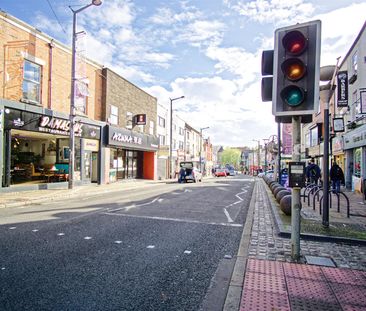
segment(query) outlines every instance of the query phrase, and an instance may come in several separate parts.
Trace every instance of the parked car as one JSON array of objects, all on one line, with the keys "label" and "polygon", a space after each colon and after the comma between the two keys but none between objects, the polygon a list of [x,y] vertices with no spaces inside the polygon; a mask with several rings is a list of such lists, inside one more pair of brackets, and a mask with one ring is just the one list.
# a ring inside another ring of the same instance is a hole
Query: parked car
[{"label": "parked car", "polygon": [[179,177],[178,182],[185,182],[190,181],[195,182],[199,181],[202,182],[202,174],[198,168],[194,167],[194,166],[193,162],[181,162],[180,165],[181,168]]},{"label": "parked car", "polygon": [[267,170],[269,171],[259,173],[258,176],[258,177],[262,177],[266,175],[269,177],[272,177],[274,172],[273,170]]},{"label": "parked car", "polygon": [[227,176],[226,169],[216,169],[215,172],[215,177],[221,177],[219,176],[225,177]]},{"label": "parked car", "polygon": [[233,169],[229,169],[229,175],[231,176],[235,176],[236,175],[236,171]]}]

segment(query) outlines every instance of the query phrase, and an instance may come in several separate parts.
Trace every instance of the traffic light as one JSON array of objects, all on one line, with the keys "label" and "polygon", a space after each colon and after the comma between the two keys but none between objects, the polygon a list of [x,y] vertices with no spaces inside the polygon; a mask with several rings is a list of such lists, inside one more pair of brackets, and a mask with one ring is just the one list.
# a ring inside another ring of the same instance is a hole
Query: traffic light
[{"label": "traffic light", "polygon": [[301,116],[301,123],[311,122],[312,114],[318,112],[319,98],[319,82],[320,60],[320,44],[321,22],[317,20],[302,24],[298,24],[291,26],[278,29],[275,32],[275,43],[274,54],[273,75],[272,112],[278,122],[289,123],[292,116]]}]

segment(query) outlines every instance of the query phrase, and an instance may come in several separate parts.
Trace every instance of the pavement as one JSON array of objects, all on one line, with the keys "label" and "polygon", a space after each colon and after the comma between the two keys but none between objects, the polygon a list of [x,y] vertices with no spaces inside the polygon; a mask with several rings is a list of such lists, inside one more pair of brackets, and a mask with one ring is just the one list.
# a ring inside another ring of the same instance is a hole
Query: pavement
[{"label": "pavement", "polygon": [[[286,228],[281,222],[275,200],[268,187],[262,179],[257,178],[242,236],[224,307],[225,311],[239,311],[291,310],[295,311],[332,310],[366,310],[366,243],[362,244],[353,239],[339,239],[329,236],[321,239],[316,235],[309,235],[300,242],[301,254],[299,262],[294,262],[291,257],[291,242],[288,236],[284,233]],[[76,187],[72,190],[64,189],[54,189],[31,191],[18,191],[14,186],[12,192],[0,193],[0,208],[26,205],[66,197],[72,197],[101,194],[116,191],[126,191],[139,187],[153,186],[166,181],[133,180],[105,185],[88,185]],[[362,195],[351,192],[347,194],[350,204],[350,217],[347,219],[346,200],[340,200],[340,213],[335,204],[330,211],[330,224],[340,226],[353,225],[363,229],[366,224],[366,207]],[[312,205],[308,206],[303,202],[302,216],[321,221],[318,204],[313,210]]]},{"label": "pavement", "polygon": [[[281,224],[276,223],[282,219],[276,215],[278,209],[272,208],[276,205],[275,200],[264,180],[258,179],[249,209],[237,258],[225,305],[224,310],[259,311],[290,310],[294,311],[333,310],[366,310],[366,246],[358,243],[352,239],[340,241],[333,237],[326,237],[320,240],[317,235],[308,235],[306,240],[301,238],[301,256],[298,262],[292,261],[290,239],[280,234]],[[339,214],[336,208],[331,209],[330,218],[330,223],[347,224],[351,222],[358,225],[364,225],[365,217],[353,216],[348,217],[345,211],[346,201],[341,201]],[[361,195],[349,192],[350,208],[355,214],[363,214],[366,208]],[[312,213],[314,209],[303,204],[303,212]],[[315,211],[314,217],[322,218]]]}]

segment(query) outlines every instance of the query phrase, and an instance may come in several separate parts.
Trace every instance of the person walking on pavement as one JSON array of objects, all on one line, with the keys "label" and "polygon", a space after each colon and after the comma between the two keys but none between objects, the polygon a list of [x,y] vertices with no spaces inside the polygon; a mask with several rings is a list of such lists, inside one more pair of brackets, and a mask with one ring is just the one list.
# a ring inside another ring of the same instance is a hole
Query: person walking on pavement
[{"label": "person walking on pavement", "polygon": [[314,159],[311,159],[306,169],[306,173],[307,181],[314,184],[318,185],[318,181],[321,176],[321,172],[319,166],[316,164],[315,163]]},{"label": "person walking on pavement", "polygon": [[335,193],[339,193],[340,191],[340,187],[341,183],[344,184],[344,174],[342,170],[335,161],[334,161],[330,170],[330,177],[332,184],[332,191]]}]

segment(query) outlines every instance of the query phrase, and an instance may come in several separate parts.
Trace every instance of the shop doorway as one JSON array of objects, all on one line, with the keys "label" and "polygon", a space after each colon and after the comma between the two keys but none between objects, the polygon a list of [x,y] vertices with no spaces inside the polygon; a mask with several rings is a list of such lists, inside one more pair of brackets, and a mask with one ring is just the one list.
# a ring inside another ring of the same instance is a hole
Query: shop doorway
[{"label": "shop doorway", "polygon": [[98,182],[98,153],[96,152],[92,152],[91,157],[91,182]]}]

